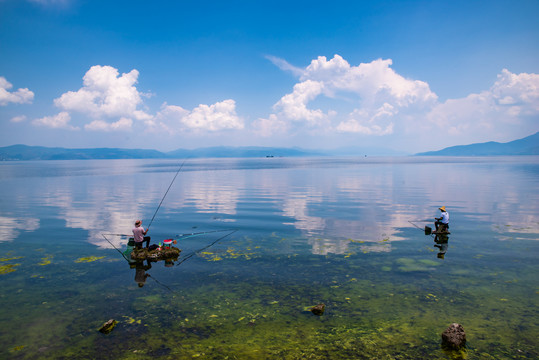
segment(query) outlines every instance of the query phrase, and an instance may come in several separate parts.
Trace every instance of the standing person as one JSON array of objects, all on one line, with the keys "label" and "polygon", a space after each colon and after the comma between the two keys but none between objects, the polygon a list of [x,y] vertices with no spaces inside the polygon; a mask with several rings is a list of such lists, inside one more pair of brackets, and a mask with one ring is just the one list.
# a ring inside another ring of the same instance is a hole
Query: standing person
[{"label": "standing person", "polygon": [[146,237],[145,235],[147,234],[148,230],[144,230],[144,228],[140,225],[142,225],[142,221],[138,219],[135,223],[135,227],[132,231],[134,236],[135,245],[137,249],[143,248],[142,247],[143,242],[147,242],[145,247],[148,248],[149,247],[150,237]]},{"label": "standing person", "polygon": [[441,226],[440,232],[448,232],[449,226],[449,214],[446,210],[444,205],[438,209],[441,211],[441,217],[437,218],[435,218],[436,222],[435,221],[436,231],[437,233],[440,226]]}]

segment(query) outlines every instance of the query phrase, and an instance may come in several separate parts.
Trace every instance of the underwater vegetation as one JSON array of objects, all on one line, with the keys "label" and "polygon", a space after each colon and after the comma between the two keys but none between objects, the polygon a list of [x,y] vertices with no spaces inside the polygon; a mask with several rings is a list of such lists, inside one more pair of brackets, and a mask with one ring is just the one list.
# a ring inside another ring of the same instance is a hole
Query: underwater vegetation
[{"label": "underwater vegetation", "polygon": [[[536,343],[539,327],[536,323],[539,294],[526,285],[535,282],[533,261],[513,267],[498,264],[486,255],[471,253],[472,262],[450,267],[427,249],[408,251],[405,247],[393,256],[382,253],[349,250],[341,254],[315,255],[302,250],[297,240],[272,237],[257,239],[237,237],[234,242],[219,244],[197,253],[179,266],[165,268],[162,261],[152,263],[145,287],[139,288],[133,280],[135,272],[123,258],[118,261],[97,261],[106,258],[98,254],[78,257],[71,254],[42,256],[39,252],[26,262],[15,253],[1,262],[17,266],[16,281],[3,282],[2,305],[13,310],[0,316],[0,324],[6,326],[14,317],[25,326],[1,335],[6,346],[0,353],[1,358],[32,359],[64,358],[167,359],[261,359],[466,359],[537,358],[539,353]],[[441,334],[453,321],[463,324],[467,333],[467,346],[464,350],[450,351],[441,347]],[[97,330],[109,319],[114,320],[112,330],[101,333]],[[317,316],[310,310],[318,304],[324,304],[324,311]],[[274,241],[287,251],[273,252]],[[21,291],[20,283],[32,284]],[[42,266],[53,258],[53,266]]]},{"label": "underwater vegetation", "polygon": [[[0,275],[10,273],[16,271],[16,267],[21,265],[19,263],[13,264],[6,263],[8,262],[22,258],[22,256],[17,256],[19,257],[4,258],[0,258]],[[3,263],[6,262],[5,264]]]},{"label": "underwater vegetation", "polygon": [[99,260],[105,258],[105,256],[99,256],[101,257],[93,256],[89,256],[87,257],[82,257],[75,260],[75,263],[91,262]]}]

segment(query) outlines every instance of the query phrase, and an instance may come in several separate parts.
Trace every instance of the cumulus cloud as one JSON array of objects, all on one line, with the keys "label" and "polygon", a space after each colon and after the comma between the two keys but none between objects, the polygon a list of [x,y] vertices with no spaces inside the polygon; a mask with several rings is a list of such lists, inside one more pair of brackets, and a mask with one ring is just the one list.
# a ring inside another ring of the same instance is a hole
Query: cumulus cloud
[{"label": "cumulus cloud", "polygon": [[[149,121],[154,117],[138,108],[142,103],[142,95],[135,86],[140,72],[134,69],[128,73],[124,73],[120,76],[118,70],[110,66],[103,66],[97,65],[90,68],[83,78],[83,87],[76,91],[70,91],[63,94],[58,98],[54,100],[55,105],[65,111],[82,113],[96,120],[87,125],[87,129],[109,131],[113,129],[121,129],[127,127],[128,123],[125,119],[131,119]],[[115,122],[106,123],[104,119],[114,119],[121,118]]]},{"label": "cumulus cloud", "polygon": [[281,134],[286,133],[289,127],[287,122],[283,120],[278,118],[275,114],[271,114],[267,119],[263,118],[259,118],[259,119],[253,122],[253,127],[255,134],[264,137],[269,137],[275,134]]},{"label": "cumulus cloud", "polygon": [[493,133],[495,132],[499,135],[510,130],[518,125],[525,125],[529,128],[535,124],[535,131],[537,131],[537,115],[539,115],[539,75],[526,73],[516,74],[512,73],[504,68],[490,89],[458,99],[450,99],[433,107],[425,116],[430,123],[446,128],[449,134],[459,136],[467,134]]},{"label": "cumulus cloud", "polygon": [[294,86],[293,92],[282,97],[278,103],[274,105],[274,109],[279,110],[284,117],[295,121],[305,121],[311,124],[315,124],[326,117],[323,111],[319,109],[311,110],[307,108],[307,104],[323,92],[324,83],[318,81],[306,80],[306,81],[299,83]]},{"label": "cumulus cloud", "polygon": [[78,130],[80,129],[69,124],[71,118],[68,112],[60,112],[59,114],[52,116],[48,116],[41,118],[33,120],[33,124],[38,126],[42,126],[57,129]]},{"label": "cumulus cloud", "polygon": [[0,76],[0,106],[6,105],[10,103],[17,103],[21,104],[26,103],[32,103],[34,96],[33,92],[26,88],[20,88],[13,92],[8,91],[13,88],[13,85],[9,82],[5,78]]},{"label": "cumulus cloud", "polygon": [[88,124],[83,127],[87,130],[96,131],[103,131],[107,132],[114,131],[119,131],[130,130],[132,126],[133,122],[130,118],[122,118],[115,122],[111,123],[101,120],[95,120]]},{"label": "cumulus cloud", "polygon": [[521,135],[517,130],[526,133],[538,130],[537,117],[539,113],[539,74],[515,74],[506,69],[502,70],[496,81],[489,89],[457,99],[451,99],[441,102],[426,82],[404,77],[391,68],[392,59],[379,59],[353,66],[340,56],[336,55],[331,59],[321,56],[313,60],[303,69],[297,68],[278,58],[268,57],[276,66],[299,77],[291,92],[281,97],[273,107],[274,112],[267,117],[253,122],[253,128],[260,134],[265,136],[284,131],[300,131],[316,128],[329,134],[335,132],[377,136],[389,135],[397,131],[401,134],[430,134],[434,131],[444,130],[444,139],[451,146],[451,137],[460,143],[472,140],[485,139],[489,140]]},{"label": "cumulus cloud", "polygon": [[184,109],[180,106],[164,104],[161,110],[156,117],[162,125],[172,129],[178,129],[200,131],[206,131],[213,132],[223,130],[240,130],[244,128],[244,121],[236,114],[236,104],[234,100],[229,99],[210,105],[201,104],[191,111]]},{"label": "cumulus cloud", "polygon": [[[274,106],[275,116],[282,121],[287,121],[310,126],[325,126],[326,130],[367,134],[372,135],[384,135],[392,133],[395,119],[402,111],[409,112],[413,109],[424,109],[436,103],[438,97],[430,89],[427,83],[417,80],[408,79],[398,74],[391,68],[392,60],[384,60],[380,59],[367,63],[363,63],[357,66],[352,66],[338,54],[331,59],[321,56],[314,60],[302,71],[281,60],[269,59],[282,69],[290,70],[299,75],[300,82],[295,85],[292,92],[283,96]],[[313,109],[308,106],[321,96],[330,99],[343,99],[354,108],[351,112],[343,113],[331,108],[325,111],[321,109]],[[332,127],[327,125],[334,119],[339,119],[337,124]]]}]

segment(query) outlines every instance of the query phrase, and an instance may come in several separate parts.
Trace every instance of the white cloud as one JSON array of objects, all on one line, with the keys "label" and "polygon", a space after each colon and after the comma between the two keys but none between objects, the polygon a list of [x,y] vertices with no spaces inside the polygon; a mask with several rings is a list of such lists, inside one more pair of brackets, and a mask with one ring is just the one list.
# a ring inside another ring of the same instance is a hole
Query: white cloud
[{"label": "white cloud", "polygon": [[384,60],[380,59],[367,63],[363,63],[357,66],[352,66],[339,55],[335,55],[329,62],[323,55],[319,57],[308,66],[301,80],[312,80],[324,82],[327,95],[331,96],[336,92],[343,91],[357,94],[362,102],[368,104],[386,102],[399,107],[409,106],[418,103],[426,103],[434,101],[438,98],[430,89],[427,83],[417,80],[406,79],[389,67],[393,64],[391,59]]},{"label": "white cloud", "polygon": [[101,120],[95,120],[88,124],[84,126],[85,130],[111,132],[109,131],[119,131],[130,130],[132,126],[133,122],[130,118],[122,118],[115,122],[111,123]]},{"label": "white cloud", "polygon": [[11,122],[16,123],[23,122],[25,121],[27,117],[24,115],[19,115],[21,116],[16,116],[10,119]]},{"label": "white cloud", "polygon": [[179,106],[164,104],[161,110],[156,117],[160,122],[161,126],[168,128],[172,131],[176,129],[183,129],[199,131],[206,131],[213,132],[221,130],[240,130],[244,128],[244,122],[236,113],[236,104],[234,100],[229,99],[210,105],[201,104],[191,111],[186,110]]},{"label": "white cloud", "polygon": [[139,93],[135,85],[137,82],[139,72],[134,69],[128,73],[123,73],[120,77],[118,70],[110,66],[103,66],[97,65],[90,68],[83,78],[83,87],[75,92],[71,91],[64,93],[58,98],[54,100],[55,105],[69,112],[79,112],[104,122],[103,118],[127,118],[148,121],[152,119],[151,115],[137,108],[143,102],[141,97],[145,94]]},{"label": "white cloud", "polygon": [[48,116],[41,118],[33,120],[32,122],[34,125],[47,127],[57,129],[79,130],[79,128],[71,126],[69,123],[71,119],[69,113],[65,112],[60,112],[59,114],[52,116]]},{"label": "white cloud", "polygon": [[404,77],[391,68],[392,59],[380,59],[352,66],[338,54],[329,60],[322,56],[315,59],[304,69],[299,69],[278,58],[267,57],[284,71],[290,71],[299,76],[299,82],[294,85],[292,92],[283,96],[274,106],[274,113],[253,123],[254,130],[264,136],[286,129],[290,131],[305,131],[305,127],[320,130],[327,134],[335,132],[377,136],[399,133],[399,137],[413,136],[417,143],[433,143],[432,136],[437,131],[444,131],[444,138],[435,141],[436,146],[446,146],[465,143],[469,140],[477,142],[503,138],[507,140],[539,130],[537,119],[539,112],[539,74],[514,74],[504,68],[490,89],[459,99],[449,99],[441,104],[426,82]]},{"label": "white cloud", "polygon": [[267,119],[261,118],[253,122],[253,128],[255,133],[260,136],[265,137],[269,137],[274,134],[282,134],[287,132],[288,128],[288,124],[285,120],[279,119],[275,114],[271,114]]},{"label": "white cloud", "polygon": [[[327,125],[333,118],[342,120],[332,128],[340,132],[348,132],[372,135],[385,135],[393,132],[394,123],[401,112],[423,111],[436,103],[438,97],[430,89],[426,82],[408,79],[398,74],[391,67],[393,61],[380,59],[367,63],[363,63],[357,66],[352,66],[339,55],[336,55],[328,61],[323,55],[313,60],[302,72],[294,68],[294,73],[300,74],[300,82],[295,85],[292,93],[284,95],[274,106],[275,114],[271,114],[284,121],[294,122],[298,125],[304,124],[310,127],[317,126],[322,128],[326,131],[332,129]],[[353,111],[344,114],[331,106],[337,101],[329,102],[330,109],[325,112],[320,109],[312,109],[307,106],[320,96],[335,100],[344,97],[346,102],[354,107]],[[276,65],[286,70],[293,67],[283,60],[270,58]],[[259,121],[258,126],[265,125]]]},{"label": "white cloud", "polygon": [[304,74],[304,69],[297,67],[294,66],[289,63],[285,60],[274,56],[269,55],[265,56],[265,57],[282,70],[291,72],[298,77]]},{"label": "white cloud", "polygon": [[17,103],[21,104],[26,103],[32,103],[34,96],[33,92],[26,88],[20,88],[14,92],[9,91],[14,86],[6,80],[6,78],[0,76],[0,106],[6,105],[10,103]]},{"label": "white cloud", "polygon": [[513,129],[523,125],[527,128],[538,129],[537,116],[539,112],[539,75],[525,73],[515,74],[505,69],[498,76],[497,80],[490,89],[476,94],[471,94],[464,98],[456,99],[450,99],[433,107],[431,111],[427,113],[426,117],[429,122],[447,130],[450,135],[458,136],[473,135],[483,135],[491,139],[502,137]]},{"label": "white cloud", "polygon": [[296,84],[293,92],[282,97],[278,103],[274,105],[274,109],[280,110],[284,117],[296,121],[303,120],[311,124],[315,124],[326,117],[324,113],[320,109],[312,110],[308,109],[306,105],[322,93],[324,85],[322,82],[307,80],[306,81]]}]

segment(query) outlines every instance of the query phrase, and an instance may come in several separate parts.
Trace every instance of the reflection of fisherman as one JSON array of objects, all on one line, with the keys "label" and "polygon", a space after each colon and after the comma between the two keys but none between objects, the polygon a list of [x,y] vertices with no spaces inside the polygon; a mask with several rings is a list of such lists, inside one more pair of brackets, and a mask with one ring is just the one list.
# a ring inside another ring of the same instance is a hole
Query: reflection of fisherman
[{"label": "reflection of fisherman", "polygon": [[433,246],[439,248],[439,253],[438,251],[437,257],[441,259],[444,259],[445,253],[447,252],[448,246],[448,236],[447,236],[443,234],[437,234],[433,240],[437,243]]},{"label": "reflection of fisherman", "polygon": [[439,233],[448,232],[449,226],[449,215],[445,208],[445,206],[443,206],[438,209],[441,211],[441,217],[437,218],[435,218],[436,222],[435,223],[436,231],[437,233],[440,229]]},{"label": "reflection of fisherman", "polygon": [[141,220],[137,220],[135,223],[135,228],[132,230],[136,247],[138,249],[142,248],[143,241],[144,242],[146,242],[146,246],[144,247],[148,248],[149,247],[150,237],[146,237],[145,235],[147,234],[148,230],[143,230],[145,229],[141,226],[142,222]]},{"label": "reflection of fisherman", "polygon": [[136,264],[134,281],[137,282],[139,287],[143,287],[145,285],[146,279],[146,278],[150,275],[145,272],[151,268],[151,264],[150,264],[149,260],[147,260],[147,264],[145,267],[143,262],[137,262]]}]

